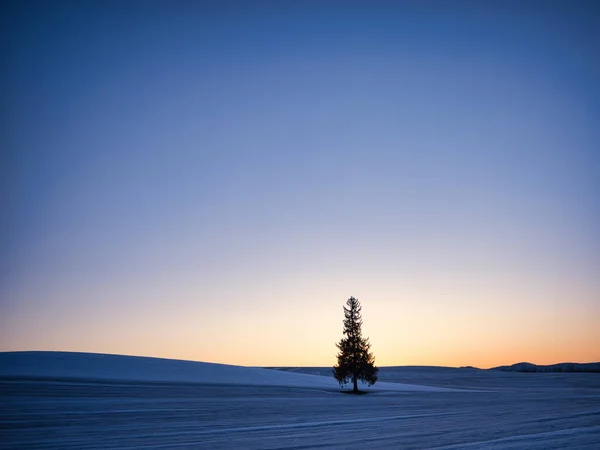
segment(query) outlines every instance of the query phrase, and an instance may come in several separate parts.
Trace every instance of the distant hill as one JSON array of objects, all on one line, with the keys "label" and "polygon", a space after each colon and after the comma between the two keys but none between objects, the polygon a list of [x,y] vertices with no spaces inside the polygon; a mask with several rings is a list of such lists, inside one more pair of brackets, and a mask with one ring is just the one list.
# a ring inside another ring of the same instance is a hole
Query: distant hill
[{"label": "distant hill", "polygon": [[551,372],[577,372],[600,373],[600,362],[588,363],[561,363],[550,365],[538,365],[526,362],[522,362],[507,366],[501,366],[492,368],[488,370],[512,372],[530,372],[534,373]]}]

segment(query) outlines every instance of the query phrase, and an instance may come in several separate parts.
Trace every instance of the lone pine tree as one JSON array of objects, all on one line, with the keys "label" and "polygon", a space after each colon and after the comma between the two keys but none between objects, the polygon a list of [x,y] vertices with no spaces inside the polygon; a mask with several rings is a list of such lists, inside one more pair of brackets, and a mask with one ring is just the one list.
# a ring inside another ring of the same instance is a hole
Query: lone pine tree
[{"label": "lone pine tree", "polygon": [[343,308],[344,310],[344,327],[343,334],[346,336],[339,341],[336,345],[339,350],[337,357],[338,364],[332,368],[335,379],[339,382],[342,387],[351,380],[353,384],[353,392],[358,393],[358,380],[367,382],[369,386],[373,385],[377,380],[378,369],[374,364],[375,360],[373,354],[369,352],[371,345],[367,338],[363,338],[361,330],[362,323],[360,302],[355,297],[350,297]]}]

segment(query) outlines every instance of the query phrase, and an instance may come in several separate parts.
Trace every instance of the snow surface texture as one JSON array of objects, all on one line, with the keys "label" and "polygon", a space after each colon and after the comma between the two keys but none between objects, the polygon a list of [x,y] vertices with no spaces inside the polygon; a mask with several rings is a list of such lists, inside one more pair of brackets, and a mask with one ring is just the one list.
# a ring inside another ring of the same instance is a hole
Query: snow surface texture
[{"label": "snow surface texture", "polygon": [[[283,385],[285,372],[207,364],[188,366],[185,362],[155,359],[135,365],[132,359],[104,355],[100,358],[83,353],[78,363],[64,359],[64,354],[41,353],[31,354],[17,365],[9,354],[0,354],[0,449],[180,449],[274,449],[278,448],[379,449],[559,449],[600,449],[600,375],[591,373],[555,374],[505,373],[466,369],[415,367],[381,368],[381,379],[416,382],[461,389],[449,390],[375,390],[364,396],[345,395],[317,384]],[[294,380],[314,380],[297,372],[318,372],[327,368],[299,368],[286,375],[299,375]],[[254,385],[235,383],[235,378],[255,372]],[[202,382],[189,382],[189,376],[199,377],[200,372],[212,372],[203,376]],[[116,363],[112,368],[100,365],[101,360]],[[469,387],[488,391],[469,392],[462,389]],[[225,373],[229,383],[221,382]],[[221,383],[210,382],[217,376]]]}]

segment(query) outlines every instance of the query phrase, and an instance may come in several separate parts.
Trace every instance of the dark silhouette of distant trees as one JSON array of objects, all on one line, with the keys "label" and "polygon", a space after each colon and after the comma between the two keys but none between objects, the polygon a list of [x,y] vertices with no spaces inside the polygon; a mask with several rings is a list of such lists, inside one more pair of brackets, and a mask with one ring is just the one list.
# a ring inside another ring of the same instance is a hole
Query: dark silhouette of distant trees
[{"label": "dark silhouette of distant trees", "polygon": [[379,369],[374,365],[375,360],[373,354],[369,352],[371,345],[367,338],[363,338],[361,328],[362,324],[361,309],[361,305],[357,298],[350,297],[343,308],[345,317],[343,322],[344,326],[343,333],[346,336],[340,340],[336,345],[339,350],[337,357],[337,365],[333,367],[333,372],[335,379],[339,382],[342,387],[351,380],[353,384],[353,392],[358,394],[358,380],[365,381],[369,386],[374,385],[378,378],[377,374]]}]

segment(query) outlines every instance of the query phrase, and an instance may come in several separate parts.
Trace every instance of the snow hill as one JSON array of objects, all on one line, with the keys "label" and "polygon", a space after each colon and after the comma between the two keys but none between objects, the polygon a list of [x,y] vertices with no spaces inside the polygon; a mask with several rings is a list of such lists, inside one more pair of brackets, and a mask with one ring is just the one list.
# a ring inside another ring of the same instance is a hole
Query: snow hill
[{"label": "snow hill", "polygon": [[[0,352],[0,377],[103,380],[149,382],[174,382],[255,386],[277,386],[339,390],[339,384],[331,377],[290,372],[269,369],[190,361],[118,355],[68,352]],[[369,388],[362,386],[367,390],[420,391],[453,391],[453,389],[399,383],[381,382]]]},{"label": "snow hill", "polygon": [[538,365],[526,362],[522,362],[508,366],[503,366],[495,367],[489,370],[512,372],[579,372],[600,373],[600,362],[590,363],[561,363],[550,365]]}]

